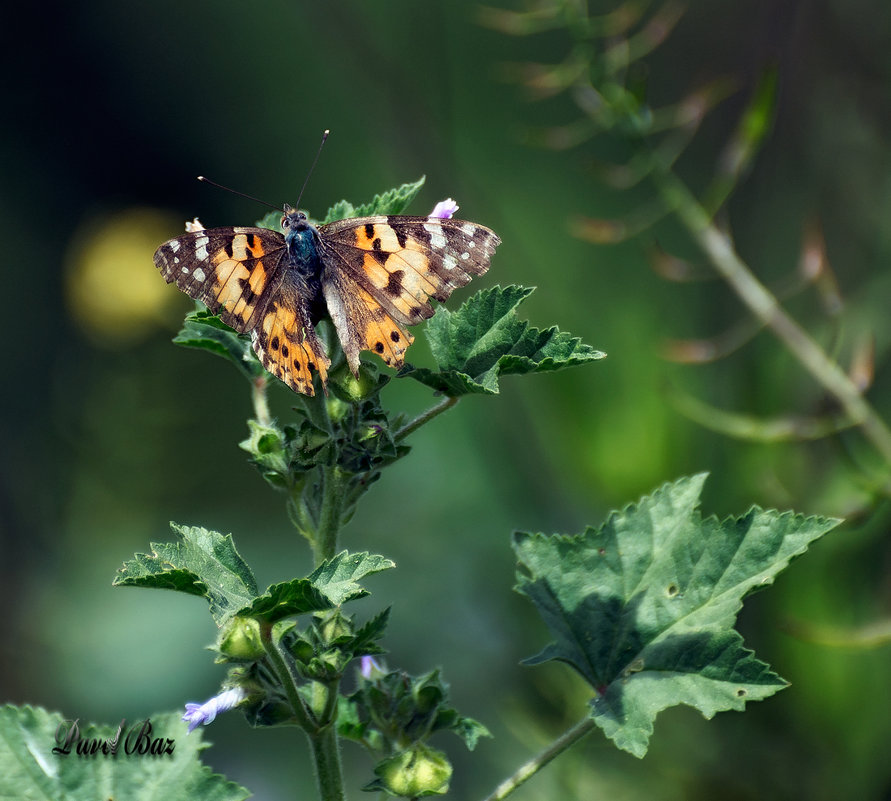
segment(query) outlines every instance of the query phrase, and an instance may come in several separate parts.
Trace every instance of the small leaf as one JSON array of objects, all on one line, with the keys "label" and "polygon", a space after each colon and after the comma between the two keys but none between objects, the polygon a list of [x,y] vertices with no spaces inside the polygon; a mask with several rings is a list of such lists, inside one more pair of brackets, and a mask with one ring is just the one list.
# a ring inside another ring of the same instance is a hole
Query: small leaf
[{"label": "small leaf", "polygon": [[355,217],[379,215],[401,215],[418,193],[425,182],[423,175],[418,181],[404,184],[398,187],[377,195],[369,202],[355,206],[345,200],[340,201],[329,209],[321,223],[328,223],[350,217]]},{"label": "small leaf", "polygon": [[498,379],[503,375],[552,371],[604,358],[605,354],[554,327],[539,331],[516,317],[516,308],[534,289],[515,286],[481,290],[453,313],[441,307],[424,329],[439,371],[407,366],[398,373],[399,377],[408,376],[451,397],[467,394],[495,394],[499,392]]},{"label": "small leaf", "polygon": [[515,533],[514,547],[519,563],[517,590],[531,598],[556,640],[526,664],[558,659],[574,667],[596,691],[590,714],[598,726],[620,748],[640,757],[646,753],[655,717],[662,709],[680,704],[692,706],[709,719],[718,711],[743,709],[747,700],[765,699],[787,684],[743,646],[742,637],[732,628],[745,596],[770,584],[789,562],[841,521],[752,508],[746,515],[719,521],[714,517],[702,520],[697,509],[705,474],[670,483],[635,504],[611,514],[604,525],[574,536]]},{"label": "small leaf", "polygon": [[263,368],[253,351],[249,338],[241,336],[205,309],[199,309],[185,316],[183,327],[173,340],[174,343],[186,347],[207,350],[230,361],[250,381],[264,374]]},{"label": "small leaf", "polygon": [[259,596],[249,605],[239,610],[238,614],[242,616],[262,618],[269,622],[275,622],[286,617],[331,609],[335,604],[307,578],[300,578],[270,586],[263,595]]},{"label": "small leaf", "polygon": [[371,555],[366,552],[351,554],[345,551],[320,565],[308,577],[318,589],[327,596],[335,606],[368,595],[368,591],[364,590],[357,582],[368,575],[395,567],[394,562],[382,556]]},{"label": "small leaf", "polygon": [[200,596],[206,599],[217,625],[221,626],[239,610],[250,604],[259,592],[252,572],[236,550],[231,535],[225,535],[199,527],[189,527],[171,523],[171,527],[183,540],[177,543],[151,543],[152,554],[138,554],[123,566],[113,582],[114,586],[136,586],[169,589]]},{"label": "small leaf", "polygon": [[[179,713],[153,714],[141,742],[142,720],[126,721],[114,755],[102,753],[101,744],[114,740],[119,726],[99,725],[78,721],[75,732],[83,743],[92,738],[100,748],[89,757],[78,755],[74,741],[68,754],[52,753],[58,744],[57,736],[66,737],[73,722],[41,708],[6,706],[0,708],[0,798],[36,801],[104,801],[108,799],[142,801],[168,801],[172,799],[201,799],[205,801],[240,801],[251,796],[247,790],[217,774],[201,763],[199,753],[207,747],[198,730],[188,736]],[[153,741],[157,752],[166,750],[169,741],[173,746],[171,753],[151,753]],[[148,741],[149,752],[140,753],[137,744]]]}]

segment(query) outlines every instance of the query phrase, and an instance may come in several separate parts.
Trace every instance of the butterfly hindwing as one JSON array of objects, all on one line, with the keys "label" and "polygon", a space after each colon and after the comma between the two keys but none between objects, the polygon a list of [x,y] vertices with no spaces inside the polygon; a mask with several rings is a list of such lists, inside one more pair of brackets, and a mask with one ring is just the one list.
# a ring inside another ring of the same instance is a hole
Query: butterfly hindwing
[{"label": "butterfly hindwing", "polygon": [[377,354],[388,366],[399,368],[404,362],[403,353],[413,341],[413,336],[398,322],[363,288],[342,271],[328,270],[322,285],[326,305],[352,372],[358,375],[360,350],[369,350]]},{"label": "butterfly hindwing", "polygon": [[473,223],[437,217],[376,216],[341,220],[320,227],[325,271],[322,281],[326,302],[353,371],[358,370],[358,350],[377,352],[388,365],[398,368],[404,363],[403,354],[412,339],[402,326],[416,324],[434,314],[429,298],[444,301],[451,293],[488,269],[491,257],[500,240],[490,229]]},{"label": "butterfly hindwing", "polygon": [[297,288],[286,276],[280,287],[270,299],[261,320],[252,332],[252,344],[265,369],[277,377],[297,392],[310,396],[314,395],[312,372],[318,372],[324,387],[330,362],[325,353],[324,346],[317,336],[309,314],[308,307]]}]

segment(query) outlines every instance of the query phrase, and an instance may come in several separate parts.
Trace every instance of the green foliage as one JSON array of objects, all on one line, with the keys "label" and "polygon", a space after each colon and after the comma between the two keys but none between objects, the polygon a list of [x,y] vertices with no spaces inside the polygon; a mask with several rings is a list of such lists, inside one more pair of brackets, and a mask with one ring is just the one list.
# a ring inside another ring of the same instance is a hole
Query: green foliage
[{"label": "green foliage", "polygon": [[341,200],[328,210],[321,222],[327,223],[351,217],[382,215],[395,215],[402,214],[416,196],[426,180],[423,176],[415,182],[407,183],[377,195],[370,201],[356,206],[345,200]]},{"label": "green foliage", "polygon": [[258,618],[270,624],[285,617],[325,610],[368,594],[357,583],[360,578],[395,566],[391,560],[365,553],[351,554],[344,552],[323,563],[307,577],[273,585],[260,595],[253,573],[237,552],[232,537],[199,527],[189,527],[171,523],[171,528],[182,538],[180,543],[152,543],[152,554],[138,554],[121,568],[113,583],[117,586],[138,586],[174,590],[206,598],[217,625],[222,627],[235,615]]},{"label": "green foliage", "polygon": [[196,309],[185,317],[183,327],[173,340],[174,344],[208,351],[227,359],[249,380],[254,380],[266,372],[252,349],[250,337],[241,336],[220,320],[218,316],[211,314],[200,302],[196,302]]},{"label": "green foliage", "polygon": [[[418,181],[407,183],[374,196],[370,201],[355,206],[347,200],[342,200],[331,206],[321,220],[313,220],[314,224],[324,224],[351,217],[382,215],[395,215],[402,214],[421,189],[426,179],[422,176]],[[272,211],[257,222],[258,226],[277,231],[281,230],[282,211]]]},{"label": "green foliage", "polygon": [[409,798],[424,795],[440,794],[447,791],[452,768],[444,754],[426,745],[427,739],[437,731],[449,731],[462,738],[468,748],[472,751],[481,737],[491,736],[487,728],[477,721],[460,715],[450,704],[447,687],[437,669],[417,678],[402,671],[385,672],[375,666],[359,679],[359,688],[349,697],[341,699],[337,729],[342,737],[361,743],[372,752],[383,756],[374,769],[377,778],[362,789],[369,790],[384,790],[392,795]]},{"label": "green foliage", "polygon": [[[149,753],[139,753],[138,744],[142,721],[126,722],[117,742],[116,755],[102,753],[101,745],[108,751],[118,732],[117,727],[103,726],[77,721],[77,732],[83,745],[91,738],[99,749],[89,758],[78,754],[75,740],[68,755],[53,753],[58,734],[68,735],[72,721],[64,721],[61,715],[40,708],[7,706],[0,708],[0,798],[34,801],[93,801],[109,799],[126,799],[130,801],[168,801],[172,799],[201,799],[205,801],[240,801],[251,795],[247,790],[213,772],[201,763],[199,755],[207,746],[197,731],[186,737],[186,727],[177,714],[160,714],[148,718],[151,729],[146,731]],[[158,749],[168,747],[168,739],[173,741],[172,753],[159,755]],[[160,741],[153,756],[151,741]]]},{"label": "green foliage", "polygon": [[114,586],[137,586],[174,590],[202,597],[209,602],[211,613],[218,625],[222,625],[240,610],[251,603],[258,593],[257,585],[251,570],[238,553],[231,536],[200,527],[184,526],[171,522],[171,527],[182,541],[174,543],[151,543],[152,554],[137,554],[120,569],[114,581]]},{"label": "green foliage", "polygon": [[453,398],[467,394],[495,394],[499,392],[498,380],[501,375],[554,371],[604,358],[605,354],[587,345],[556,327],[540,330],[517,318],[516,309],[535,289],[509,285],[480,291],[453,313],[442,307],[429,322],[425,330],[438,370],[406,366],[398,375],[408,376]]},{"label": "green foliage", "polygon": [[597,692],[589,714],[615,745],[639,757],[645,755],[655,718],[660,710],[679,704],[694,706],[708,719],[720,710],[743,709],[747,700],[763,700],[787,684],[748,651],[733,626],[745,595],[766,587],[798,554],[841,521],[752,508],[746,515],[721,521],[701,518],[697,509],[705,473],[668,484],[638,502],[610,515],[604,524],[575,536],[516,533],[513,544],[519,561],[518,590],[533,601],[556,640],[526,664],[556,659],[573,666]]}]

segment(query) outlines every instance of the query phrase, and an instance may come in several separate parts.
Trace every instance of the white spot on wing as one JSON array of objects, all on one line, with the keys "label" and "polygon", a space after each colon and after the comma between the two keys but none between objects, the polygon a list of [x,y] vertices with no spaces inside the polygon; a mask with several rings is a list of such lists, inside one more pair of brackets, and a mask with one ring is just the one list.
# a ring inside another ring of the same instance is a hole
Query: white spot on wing
[{"label": "white spot on wing", "polygon": [[446,255],[443,259],[443,265],[447,271],[453,271],[457,266],[457,261],[453,255]]},{"label": "white spot on wing", "polygon": [[172,240],[169,244],[171,250],[175,253],[179,250],[180,246],[180,242],[177,240]]},{"label": "white spot on wing", "polygon": [[183,266],[181,269],[182,273],[187,274],[189,274],[189,269],[187,266]]},{"label": "white spot on wing", "polygon": [[197,259],[203,261],[208,259],[207,247],[209,243],[209,237],[205,235],[195,238],[195,255]]},{"label": "white spot on wing", "polygon": [[429,223],[424,223],[423,228],[429,233],[431,238],[430,243],[432,248],[436,250],[440,250],[444,249],[447,241],[441,226]]},{"label": "white spot on wing", "polygon": [[200,267],[195,269],[194,273],[194,277],[200,282],[204,282],[206,279],[206,275],[204,271]]},{"label": "white spot on wing", "polygon": [[467,236],[472,237],[476,230],[476,226],[471,223],[467,223],[462,226],[460,230]]},{"label": "white spot on wing", "polygon": [[469,257],[470,253],[466,251],[461,254],[461,259],[466,261]]}]

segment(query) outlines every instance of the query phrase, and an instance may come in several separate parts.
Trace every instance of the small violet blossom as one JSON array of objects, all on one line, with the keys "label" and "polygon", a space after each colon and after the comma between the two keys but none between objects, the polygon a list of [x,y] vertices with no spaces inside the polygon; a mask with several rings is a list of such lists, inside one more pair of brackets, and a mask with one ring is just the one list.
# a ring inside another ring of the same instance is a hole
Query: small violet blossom
[{"label": "small violet blossom", "polygon": [[448,198],[445,200],[438,202],[432,211],[429,216],[450,219],[459,208],[458,204],[452,198]]},{"label": "small violet blossom", "polygon": [[186,703],[186,711],[182,718],[183,722],[189,722],[188,733],[192,732],[198,725],[211,723],[219,713],[227,711],[236,706],[246,698],[246,693],[242,688],[237,687],[226,690],[202,704],[192,703]]},{"label": "small violet blossom", "polygon": [[368,679],[373,678],[375,672],[382,675],[384,671],[372,656],[367,655],[361,657],[360,664],[360,672],[363,678]]}]

